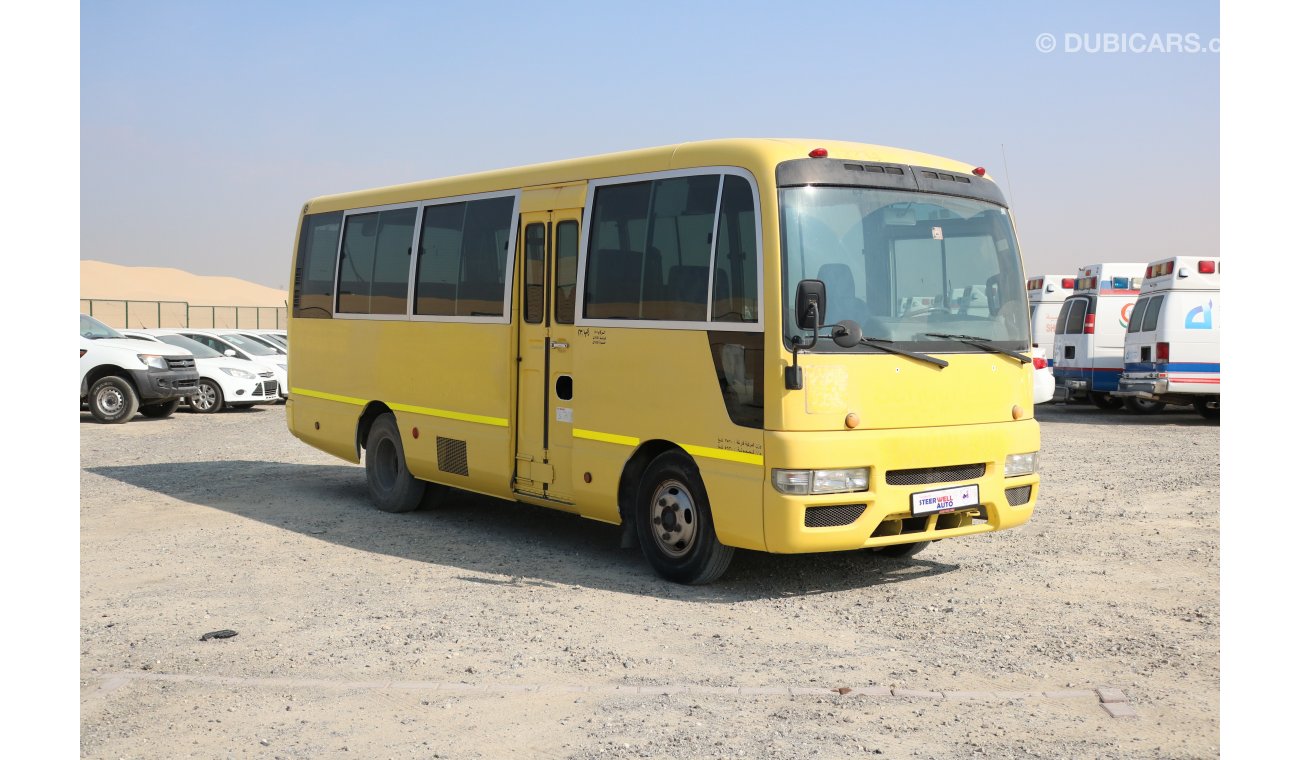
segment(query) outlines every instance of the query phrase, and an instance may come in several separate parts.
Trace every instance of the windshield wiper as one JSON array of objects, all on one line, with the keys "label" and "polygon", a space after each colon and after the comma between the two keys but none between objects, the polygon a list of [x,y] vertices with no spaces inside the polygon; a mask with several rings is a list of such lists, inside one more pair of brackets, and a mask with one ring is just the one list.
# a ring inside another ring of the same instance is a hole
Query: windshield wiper
[{"label": "windshield wiper", "polygon": [[865,336],[860,338],[859,343],[880,350],[936,365],[941,369],[950,364],[945,360],[918,352],[914,352],[892,347],[893,340]]},{"label": "windshield wiper", "polygon": [[955,340],[992,352],[1000,353],[1016,359],[1022,364],[1034,361],[1029,357],[1017,352],[997,347],[988,342],[992,339],[975,336],[957,334],[925,333],[926,336]]}]

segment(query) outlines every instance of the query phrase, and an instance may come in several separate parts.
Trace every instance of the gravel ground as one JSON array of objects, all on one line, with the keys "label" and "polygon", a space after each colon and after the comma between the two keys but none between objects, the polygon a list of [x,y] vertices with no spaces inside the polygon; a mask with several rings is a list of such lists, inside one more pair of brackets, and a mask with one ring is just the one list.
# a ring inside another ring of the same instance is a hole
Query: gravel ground
[{"label": "gravel ground", "polygon": [[[740,551],[725,577],[709,587],[682,587],[657,580],[637,551],[618,549],[618,529],[556,512],[459,493],[438,511],[389,515],[368,506],[363,470],[310,448],[288,435],[282,406],[100,426],[81,414],[81,749],[85,757],[737,757],[1216,757],[1219,744],[1219,429],[1186,410],[1144,416],[1059,404],[1040,408],[1044,492],[1032,521],[1021,529],[935,544],[913,560],[886,560],[864,552],[780,557]],[[1093,689],[1117,687],[1134,717],[1111,717]],[[222,628],[239,631],[234,638],[199,641],[200,634]]]}]

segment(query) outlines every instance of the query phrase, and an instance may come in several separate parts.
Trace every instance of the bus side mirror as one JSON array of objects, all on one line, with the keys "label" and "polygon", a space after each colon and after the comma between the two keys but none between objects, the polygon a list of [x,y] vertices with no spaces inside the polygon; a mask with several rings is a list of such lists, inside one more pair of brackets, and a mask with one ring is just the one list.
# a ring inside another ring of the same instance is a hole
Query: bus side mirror
[{"label": "bus side mirror", "polygon": [[816,331],[820,326],[826,312],[826,287],[824,282],[814,279],[806,279],[799,282],[796,294],[796,317],[798,326],[802,329]]}]

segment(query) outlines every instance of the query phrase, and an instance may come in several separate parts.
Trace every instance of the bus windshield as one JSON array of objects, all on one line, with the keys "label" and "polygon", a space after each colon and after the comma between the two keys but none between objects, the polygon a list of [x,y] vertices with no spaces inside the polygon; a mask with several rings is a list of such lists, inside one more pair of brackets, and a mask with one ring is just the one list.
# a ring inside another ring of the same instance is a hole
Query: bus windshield
[{"label": "bus windshield", "polygon": [[[979,338],[1006,349],[1027,350],[1029,343],[1028,306],[1018,248],[1007,210],[993,203],[943,195],[854,187],[802,186],[779,190],[786,338],[807,334],[798,328],[793,311],[797,284],[807,278],[825,282],[828,303],[822,321],[829,326],[846,319],[858,322],[864,336],[894,341],[899,347],[933,351],[979,351],[951,337]],[[867,346],[839,349],[830,341],[819,341],[815,350],[872,352]]]}]

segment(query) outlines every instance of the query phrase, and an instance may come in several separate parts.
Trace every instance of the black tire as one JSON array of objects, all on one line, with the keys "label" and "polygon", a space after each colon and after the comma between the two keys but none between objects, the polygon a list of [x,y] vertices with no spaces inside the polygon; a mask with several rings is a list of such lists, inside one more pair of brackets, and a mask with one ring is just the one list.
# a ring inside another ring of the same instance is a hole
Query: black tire
[{"label": "black tire", "polygon": [[705,489],[697,467],[690,457],[679,451],[668,451],[658,456],[650,463],[638,486],[634,520],[639,543],[645,557],[657,574],[668,580],[683,584],[699,585],[713,582],[725,572],[734,554],[734,548],[722,545],[717,539]]},{"label": "black tire", "polygon": [[426,483],[413,477],[407,468],[401,438],[393,414],[385,414],[374,420],[368,435],[365,458],[368,489],[372,500],[377,508],[386,512],[399,513],[412,511],[418,507],[425,492]]},{"label": "black tire", "polygon": [[1118,398],[1106,393],[1096,392],[1089,392],[1089,399],[1097,408],[1104,410],[1116,410],[1124,406],[1123,398]]},{"label": "black tire", "polygon": [[1151,414],[1159,412],[1165,409],[1166,405],[1164,402],[1142,399],[1135,397],[1124,397],[1123,404],[1127,411],[1137,414]]},{"label": "black tire", "polygon": [[206,378],[200,378],[197,392],[189,400],[189,406],[193,412],[207,414],[219,412],[225,405],[223,392],[220,386],[216,381]]},{"label": "black tire", "polygon": [[96,381],[90,389],[87,401],[92,416],[101,423],[125,423],[135,415],[139,408],[139,398],[134,388],[129,381],[117,376],[108,376]]},{"label": "black tire", "polygon": [[178,397],[170,400],[141,405],[138,411],[143,415],[151,418],[160,419],[170,417],[179,407],[182,399]]},{"label": "black tire", "polygon": [[924,550],[933,542],[930,541],[922,541],[906,544],[896,544],[878,548],[873,551],[880,556],[894,559],[903,559],[912,557]]},{"label": "black tire", "polygon": [[[1198,398],[1193,401],[1193,405],[1197,413],[1205,419],[1213,421],[1219,421],[1220,415],[1219,403],[1218,399],[1214,399]],[[1210,406],[1213,402],[1213,407]]]}]

